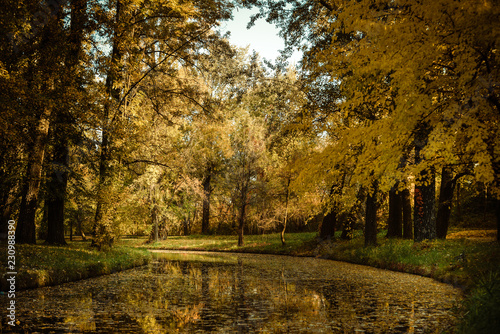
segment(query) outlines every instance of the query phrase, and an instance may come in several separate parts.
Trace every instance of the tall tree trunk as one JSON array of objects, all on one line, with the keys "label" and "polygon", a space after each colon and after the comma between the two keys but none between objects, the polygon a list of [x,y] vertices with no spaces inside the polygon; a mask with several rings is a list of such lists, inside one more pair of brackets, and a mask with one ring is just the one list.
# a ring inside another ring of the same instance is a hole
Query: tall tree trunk
[{"label": "tall tree trunk", "polygon": [[92,244],[98,247],[99,239],[104,238],[107,232],[106,228],[103,224],[103,214],[105,202],[105,195],[107,183],[109,180],[108,174],[109,172],[109,168],[108,164],[109,160],[109,154],[108,131],[103,131],[103,137],[101,143],[101,149],[99,163],[99,174],[97,196],[96,210],[94,218],[94,222],[92,231],[93,239]]},{"label": "tall tree trunk", "polygon": [[396,191],[398,186],[397,184],[391,188],[389,192],[389,214],[387,223],[388,227],[386,237],[393,238],[402,238],[403,209],[402,204],[402,193]]},{"label": "tall tree trunk", "polygon": [[403,223],[403,239],[413,239],[413,230],[412,211],[411,198],[409,189],[405,187],[401,194],[402,205]]},{"label": "tall tree trunk", "polygon": [[442,167],[442,173],[440,189],[438,204],[438,208],[436,220],[436,227],[437,237],[441,239],[445,239],[447,234],[452,205],[453,193],[456,182],[456,179],[453,178],[453,171],[451,167]]},{"label": "tall tree trunk", "polygon": [[158,207],[155,203],[155,201],[153,201],[153,207],[151,211],[151,224],[153,228],[152,229],[149,236],[149,242],[158,242],[161,238],[161,227],[159,223],[158,211]]},{"label": "tall tree trunk", "polygon": [[419,242],[427,239],[431,240],[436,238],[435,206],[435,180],[433,170],[422,171],[420,180],[415,184],[414,225],[414,241]]},{"label": "tall tree trunk", "polygon": [[378,182],[374,180],[372,192],[368,193],[366,201],[365,231],[365,246],[373,246],[377,245],[377,202]]},{"label": "tall tree trunk", "polygon": [[208,233],[209,226],[210,212],[210,202],[211,190],[212,192],[211,186],[212,168],[209,166],[206,171],[206,174],[203,181],[202,186],[203,184],[204,193],[202,213],[202,234],[204,234]]},{"label": "tall tree trunk", "polygon": [[34,144],[30,150],[25,184],[23,188],[19,219],[17,223],[16,234],[16,243],[21,243],[36,244],[36,232],[35,219],[42,174],[42,170],[45,154],[45,147],[47,139],[50,121],[51,110],[45,107],[41,116],[38,122]]},{"label": "tall tree trunk", "polygon": [[183,221],[183,234],[184,236],[188,236],[189,234],[190,215],[189,215],[185,217]]},{"label": "tall tree trunk", "polygon": [[[435,179],[434,170],[431,168],[426,168],[420,172],[415,183],[414,200],[414,241],[419,242],[428,239],[436,239],[435,206]],[[420,152],[426,147],[430,130],[428,126],[422,125],[415,135],[415,165],[424,162]]]},{"label": "tall tree trunk", "polygon": [[105,85],[107,97],[104,107],[104,112],[102,126],[102,138],[100,150],[99,165],[99,173],[97,195],[96,212],[94,217],[93,236],[92,244],[98,248],[105,244],[109,243],[108,240],[113,240],[110,229],[104,224],[103,219],[106,202],[106,194],[111,175],[111,167],[109,166],[111,157],[111,112],[113,107],[117,106],[120,95],[119,89],[115,88],[115,84],[119,79],[119,69],[122,56],[121,51],[121,39],[123,35],[118,28],[121,18],[122,6],[120,1],[116,1],[115,25],[113,33],[113,44],[111,54],[111,61],[109,66]]},{"label": "tall tree trunk", "polygon": [[54,146],[52,170],[48,188],[49,192],[47,200],[48,219],[47,220],[47,232],[46,243],[51,244],[65,245],[66,243],[64,235],[64,208],[68,176],[68,161],[69,159],[68,150],[66,146],[60,144]]},{"label": "tall tree trunk", "polygon": [[[16,238],[16,243],[36,243],[36,233],[35,218],[38,201],[47,140],[53,110],[53,106],[50,100],[54,92],[56,83],[59,79],[57,75],[59,69],[59,64],[64,60],[59,57],[63,54],[60,43],[62,27],[63,7],[63,2],[55,2],[50,5],[50,14],[45,25],[43,25],[41,38],[38,50],[39,56],[34,67],[28,70],[31,82],[29,83],[35,96],[38,95],[39,101],[35,97],[31,107],[35,106],[40,113],[34,128],[35,135],[32,143],[28,148],[28,160],[26,180],[22,190],[22,196],[19,219],[17,223]],[[38,75],[38,79],[34,79]]]},{"label": "tall tree trunk", "polygon": [[[74,100],[61,107],[64,109],[59,111],[53,126],[54,139],[53,146],[52,172],[50,176],[49,185],[50,193],[48,203],[48,225],[47,238],[46,242],[52,244],[66,244],[64,237],[64,206],[68,181],[69,167],[69,132],[72,126],[69,115],[69,109],[77,102]],[[84,33],[87,18],[86,14],[87,0],[71,0],[71,23],[70,32],[68,40],[68,50],[65,60],[65,75],[62,81],[62,89],[81,89],[80,81],[81,77],[78,73],[77,69],[81,58]]]}]

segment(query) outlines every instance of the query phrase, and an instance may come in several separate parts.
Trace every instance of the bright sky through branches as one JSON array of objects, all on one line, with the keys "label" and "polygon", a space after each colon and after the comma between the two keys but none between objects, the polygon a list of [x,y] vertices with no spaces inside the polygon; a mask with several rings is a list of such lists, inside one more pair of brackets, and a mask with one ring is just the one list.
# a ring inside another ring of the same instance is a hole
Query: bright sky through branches
[{"label": "bright sky through branches", "polygon": [[[249,46],[249,51],[256,50],[261,57],[273,61],[279,56],[279,50],[284,49],[284,41],[278,34],[278,29],[272,24],[267,23],[264,19],[257,20],[254,26],[247,30],[247,25],[250,20],[251,15],[257,13],[258,9],[235,9],[233,13],[234,18],[231,21],[223,22],[220,29],[222,33],[229,31],[231,32],[230,39],[231,43],[239,47],[245,47]],[[300,54],[296,51],[290,60],[290,64],[297,63],[300,59]]]}]

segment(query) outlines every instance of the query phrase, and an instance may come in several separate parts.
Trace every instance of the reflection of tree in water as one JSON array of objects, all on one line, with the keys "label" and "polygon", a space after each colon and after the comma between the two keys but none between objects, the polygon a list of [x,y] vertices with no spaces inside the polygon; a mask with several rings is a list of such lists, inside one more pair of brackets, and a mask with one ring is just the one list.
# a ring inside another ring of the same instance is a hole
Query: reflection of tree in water
[{"label": "reflection of tree in water", "polygon": [[450,317],[443,301],[453,295],[444,293],[441,298],[435,298],[437,289],[427,283],[416,286],[410,277],[391,287],[386,282],[393,278],[389,272],[385,281],[368,269],[355,268],[349,275],[354,275],[355,279],[333,267],[312,267],[306,259],[295,259],[265,258],[259,261],[252,257],[234,258],[229,260],[208,262],[196,261],[160,260],[146,267],[104,277],[56,287],[23,292],[18,299],[19,317],[28,328],[34,328],[41,324],[53,331],[102,332],[142,332],[149,333],[232,332],[352,332],[357,329],[375,333],[390,332],[410,332],[415,325],[415,332],[421,332],[426,327],[430,329]]},{"label": "reflection of tree in water", "polygon": [[239,333],[245,333],[245,330],[250,331],[251,327],[251,323],[247,321],[249,317],[247,310],[246,300],[245,295],[245,283],[243,275],[243,267],[241,259],[238,259],[238,265],[235,269],[235,290],[234,290],[236,297],[236,318],[235,326],[238,330]]}]

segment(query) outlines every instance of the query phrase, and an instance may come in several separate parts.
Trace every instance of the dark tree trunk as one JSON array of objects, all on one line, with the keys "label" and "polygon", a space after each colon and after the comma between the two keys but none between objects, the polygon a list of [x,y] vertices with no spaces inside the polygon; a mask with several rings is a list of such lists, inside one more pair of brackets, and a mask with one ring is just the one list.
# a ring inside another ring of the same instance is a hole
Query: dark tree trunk
[{"label": "dark tree trunk", "polygon": [[389,214],[387,223],[388,227],[386,237],[393,238],[402,238],[403,211],[402,202],[402,193],[397,193],[397,183],[389,192]]},{"label": "dark tree trunk", "polygon": [[[419,242],[428,239],[436,239],[435,206],[435,179],[434,170],[431,168],[426,168],[420,172],[415,183],[414,214],[414,241]],[[430,130],[427,125],[422,125],[415,135],[415,164],[417,165],[423,161],[421,154],[421,152],[427,143]]]},{"label": "dark tree trunk", "polygon": [[365,246],[373,246],[377,245],[377,197],[378,185],[375,180],[372,192],[367,195],[366,204],[365,229]]},{"label": "dark tree trunk", "polygon": [[157,242],[159,241],[159,233],[158,218],[156,213],[157,211],[156,205],[152,211],[152,220],[154,227],[154,241]]},{"label": "dark tree trunk", "polygon": [[415,193],[414,216],[414,241],[419,242],[427,239],[431,240],[436,238],[435,207],[435,184],[434,173],[429,170],[423,172],[419,181],[421,184],[415,184]]},{"label": "dark tree trunk", "polygon": [[411,198],[409,189],[405,188],[401,193],[402,201],[403,224],[403,238],[406,239],[413,239],[413,232],[412,213]]},{"label": "dark tree trunk", "polygon": [[[34,136],[33,141],[28,148],[28,160],[26,180],[22,189],[22,196],[19,219],[17,223],[16,234],[16,242],[36,244],[36,235],[35,216],[37,207],[47,140],[53,108],[50,102],[42,101],[46,98],[49,99],[54,90],[54,77],[59,69],[60,62],[64,60],[59,57],[63,54],[63,51],[57,43],[62,40],[61,33],[63,10],[63,3],[55,3],[51,10],[53,14],[42,28],[42,35],[38,50],[40,57],[36,60],[36,68],[28,70],[31,76],[28,80],[34,94],[38,94],[44,99],[34,99],[29,107],[34,108],[33,112],[39,112],[36,126],[34,126]],[[35,80],[35,75],[40,78]]]},{"label": "dark tree trunk", "polygon": [[47,232],[46,243],[51,244],[65,245],[66,243],[64,236],[64,208],[68,178],[69,160],[68,148],[65,144],[65,135],[61,130],[63,129],[57,129],[56,142],[54,149],[52,164],[52,171],[48,187],[49,191],[47,202],[48,213],[47,226]]},{"label": "dark tree trunk", "polygon": [[78,233],[81,237],[83,241],[86,241],[86,237],[84,232],[83,231],[82,226],[83,218],[82,214],[80,210],[78,210],[77,213],[77,227]]},{"label": "dark tree trunk", "polygon": [[211,187],[212,168],[208,167],[206,171],[206,173],[202,186],[203,184],[204,193],[202,213],[202,234],[204,234],[208,233],[209,228],[210,210],[210,198],[212,190]]},{"label": "dark tree trunk", "polygon": [[238,220],[238,246],[243,246],[244,242],[243,238],[244,232],[244,228],[246,209],[246,195],[245,195],[241,204],[240,214]]},{"label": "dark tree trunk", "polygon": [[456,187],[456,221],[460,222],[462,219],[462,211],[460,199],[461,195],[460,188],[461,190],[460,183],[461,182],[457,182]]},{"label": "dark tree trunk", "polygon": [[190,233],[190,216],[186,216],[183,222],[183,232],[184,236],[188,236]]},{"label": "dark tree trunk", "polygon": [[44,107],[44,111],[39,119],[35,141],[30,152],[29,157],[26,180],[23,188],[19,219],[17,223],[16,234],[16,243],[21,243],[36,244],[36,233],[35,218],[42,175],[42,170],[45,154],[45,148],[49,127],[50,110]]},{"label": "dark tree trunk", "polygon": [[352,213],[346,217],[346,221],[343,224],[342,232],[340,238],[340,239],[345,240],[351,240],[353,237],[353,226],[354,220],[353,222],[353,217]]},{"label": "dark tree trunk", "polygon": [[151,212],[151,221],[153,228],[151,231],[149,238],[149,242],[157,242],[162,240],[166,240],[168,237],[168,228],[166,219],[161,219],[160,211],[158,206],[153,202],[153,208]]},{"label": "dark tree trunk", "polygon": [[321,224],[320,231],[320,238],[324,240],[330,240],[330,239],[334,240],[335,238],[336,227],[337,221],[337,214],[335,206],[324,216],[324,217]]},{"label": "dark tree trunk", "polygon": [[436,226],[437,238],[445,239],[448,231],[454,188],[457,180],[453,178],[453,171],[451,167],[443,167],[438,204],[438,209],[436,219]]},{"label": "dark tree trunk", "polygon": [[[46,242],[50,244],[66,244],[64,237],[64,208],[69,170],[69,131],[72,125],[68,114],[69,110],[62,110],[58,112],[53,131],[54,143],[52,166],[52,171],[49,182],[48,217],[48,226]],[[71,21],[70,33],[68,41],[68,50],[65,61],[66,69],[66,74],[62,81],[63,89],[67,89],[68,87],[81,88],[78,81],[81,79],[77,71],[82,51],[82,44],[85,26],[87,19],[86,14],[87,0],[71,0]],[[72,108],[68,104],[67,109]],[[77,102],[73,100],[71,102]]]},{"label": "dark tree trunk", "polygon": [[338,205],[334,195],[341,195],[345,180],[346,174],[345,172],[342,177],[341,184],[333,184],[330,189],[330,194],[329,198],[331,202],[329,210],[324,217],[321,224],[319,233],[319,237],[324,240],[335,240],[335,234],[337,226],[338,216]]},{"label": "dark tree trunk", "polygon": [[[493,202],[495,207],[495,211],[497,227],[497,242],[500,242],[500,194],[496,193],[493,198]],[[492,165],[494,172],[494,182],[493,186],[498,189],[500,186],[500,163],[494,159],[494,161]],[[492,147],[491,149],[491,156],[495,157],[494,153],[495,151]]]},{"label": "dark tree trunk", "polygon": [[93,226],[92,233],[93,238],[92,243],[93,246],[99,247],[97,239],[105,234],[106,232],[102,222],[105,198],[106,184],[108,180],[109,168],[108,164],[109,158],[109,153],[108,132],[103,130],[103,136],[101,144],[101,150],[99,162],[99,176],[97,196],[96,210],[94,218],[94,222]]}]

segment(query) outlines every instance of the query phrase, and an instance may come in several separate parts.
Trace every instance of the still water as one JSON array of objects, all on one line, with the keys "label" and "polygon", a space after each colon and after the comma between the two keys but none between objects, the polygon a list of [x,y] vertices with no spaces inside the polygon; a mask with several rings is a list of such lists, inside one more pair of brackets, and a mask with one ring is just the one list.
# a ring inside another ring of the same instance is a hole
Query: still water
[{"label": "still water", "polygon": [[[274,333],[425,333],[445,330],[454,321],[451,309],[461,294],[458,290],[427,278],[321,259],[257,255],[200,253],[158,252],[150,265],[107,276],[57,286],[25,291],[16,295],[16,317],[20,322],[15,331],[21,333]],[[5,322],[5,314],[2,306],[2,331],[8,333],[12,330]]]}]

